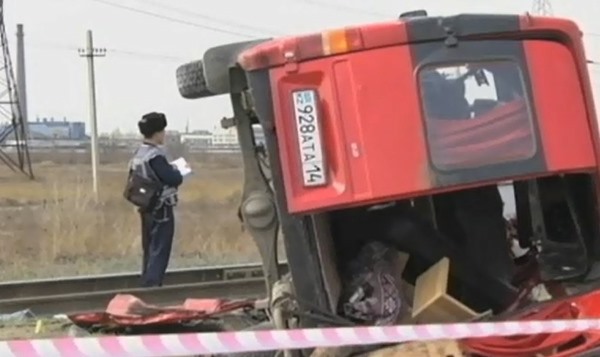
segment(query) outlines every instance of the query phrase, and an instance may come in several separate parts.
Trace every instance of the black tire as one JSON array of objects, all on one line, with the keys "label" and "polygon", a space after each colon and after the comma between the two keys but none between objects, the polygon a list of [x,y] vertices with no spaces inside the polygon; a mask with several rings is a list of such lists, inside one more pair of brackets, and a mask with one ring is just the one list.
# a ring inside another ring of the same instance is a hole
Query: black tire
[{"label": "black tire", "polygon": [[178,88],[181,96],[187,99],[194,99],[212,96],[215,95],[207,87],[204,71],[203,60],[196,60],[198,61],[191,62],[181,66],[177,69],[176,74]]}]

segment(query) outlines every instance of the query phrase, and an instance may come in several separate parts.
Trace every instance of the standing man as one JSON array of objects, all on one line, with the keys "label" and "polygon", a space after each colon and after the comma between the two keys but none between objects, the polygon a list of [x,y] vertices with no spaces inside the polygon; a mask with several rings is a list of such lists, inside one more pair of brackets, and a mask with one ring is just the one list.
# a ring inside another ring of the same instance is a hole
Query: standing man
[{"label": "standing man", "polygon": [[158,187],[155,203],[149,208],[139,210],[141,219],[143,258],[141,283],[143,287],[153,287],[162,285],[165,272],[168,265],[173,241],[175,221],[173,208],[178,202],[177,191],[183,180],[181,173],[172,165],[168,162],[165,151],[162,147],[165,141],[165,130],[167,123],[165,114],[153,112],[144,115],[138,123],[138,128],[144,139],[142,144],[135,154],[130,163],[130,177],[134,173]]}]

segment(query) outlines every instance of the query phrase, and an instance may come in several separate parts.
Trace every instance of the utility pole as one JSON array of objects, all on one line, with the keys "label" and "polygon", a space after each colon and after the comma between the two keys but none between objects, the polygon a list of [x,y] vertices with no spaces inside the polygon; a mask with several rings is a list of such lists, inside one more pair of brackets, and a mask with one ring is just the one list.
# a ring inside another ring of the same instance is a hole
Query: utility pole
[{"label": "utility pole", "polygon": [[95,76],[94,57],[103,57],[107,54],[105,49],[94,48],[93,43],[93,35],[91,30],[87,30],[87,44],[85,49],[79,49],[79,56],[87,58],[88,66],[89,94],[89,107],[91,130],[91,157],[92,165],[93,187],[93,191],[96,199],[98,199],[98,168],[99,160],[98,141],[97,118],[95,83]]}]

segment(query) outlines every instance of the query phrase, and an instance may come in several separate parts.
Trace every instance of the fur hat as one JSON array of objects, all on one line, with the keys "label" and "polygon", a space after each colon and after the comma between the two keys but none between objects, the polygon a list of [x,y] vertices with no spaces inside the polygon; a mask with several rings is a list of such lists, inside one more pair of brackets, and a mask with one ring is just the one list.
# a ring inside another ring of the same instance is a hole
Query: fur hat
[{"label": "fur hat", "polygon": [[149,138],[156,133],[163,131],[167,125],[167,121],[166,117],[163,113],[151,112],[143,115],[141,119],[138,123],[138,127],[140,132],[145,138]]}]

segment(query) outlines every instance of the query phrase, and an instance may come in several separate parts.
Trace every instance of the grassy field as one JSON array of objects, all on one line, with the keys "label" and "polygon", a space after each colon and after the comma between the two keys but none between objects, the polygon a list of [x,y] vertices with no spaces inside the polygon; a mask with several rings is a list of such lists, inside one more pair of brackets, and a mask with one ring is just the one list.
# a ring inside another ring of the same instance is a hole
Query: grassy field
[{"label": "grassy field", "polygon": [[[31,181],[0,166],[0,240],[3,244],[0,250],[0,280],[25,279],[139,270],[141,252],[139,218],[133,207],[121,197],[125,178],[126,156],[111,154],[102,156],[99,176],[100,190],[99,201],[95,200],[92,192],[91,171],[87,155],[57,154],[34,158],[35,181]],[[195,173],[184,182],[180,192],[181,201],[176,213],[176,233],[171,267],[196,266],[211,264],[234,263],[257,261],[258,254],[250,237],[243,233],[235,212],[239,203],[242,177],[239,158],[235,157],[196,156],[189,158]]]}]

